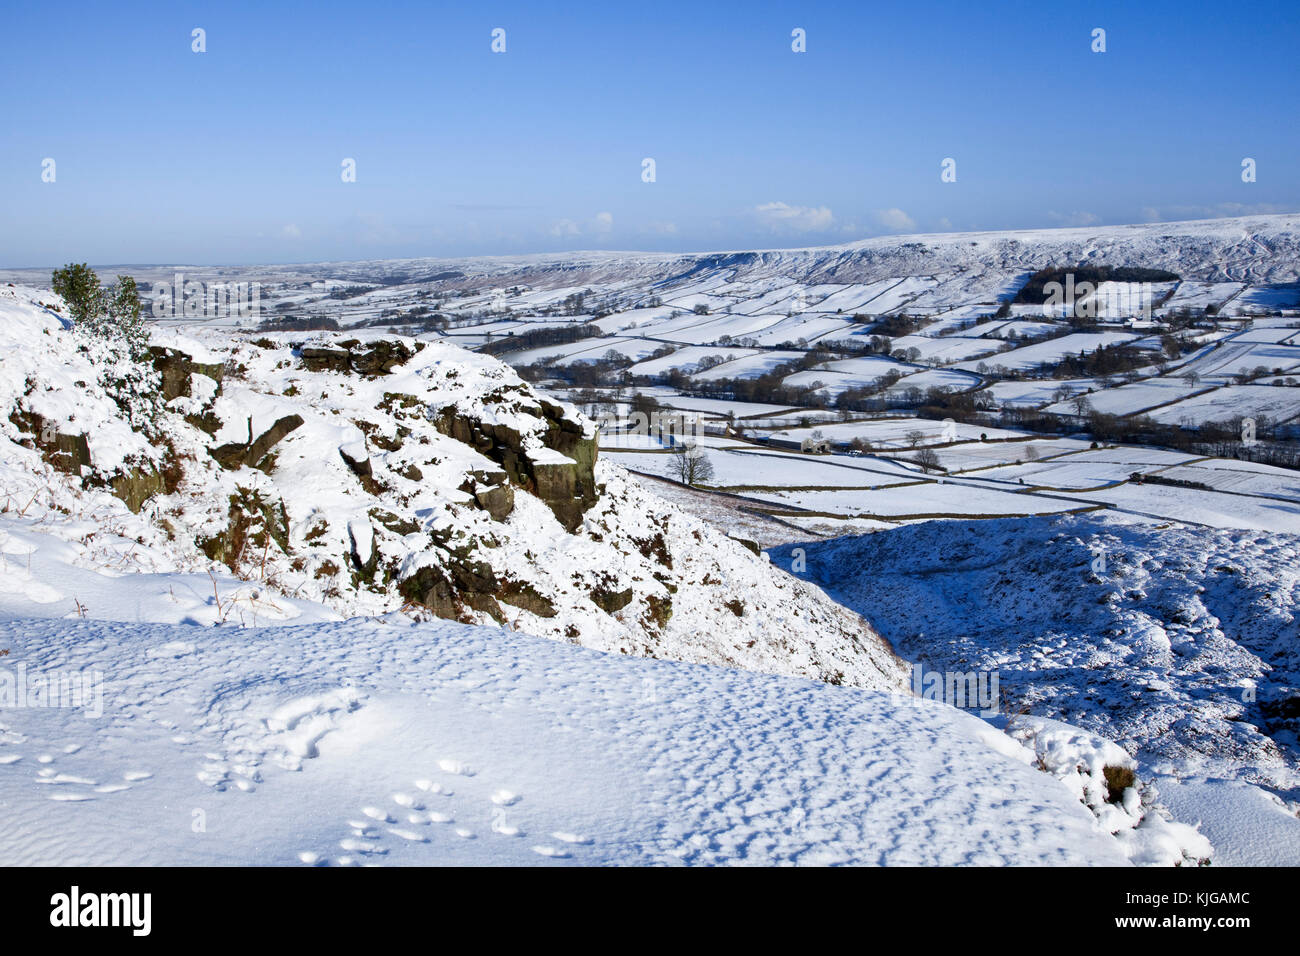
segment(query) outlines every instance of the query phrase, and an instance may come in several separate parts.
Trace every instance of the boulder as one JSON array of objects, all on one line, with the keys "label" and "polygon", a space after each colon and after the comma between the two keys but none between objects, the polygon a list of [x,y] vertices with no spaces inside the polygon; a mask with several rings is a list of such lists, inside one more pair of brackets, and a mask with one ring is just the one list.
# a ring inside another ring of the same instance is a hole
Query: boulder
[{"label": "boulder", "polygon": [[226,470],[236,470],[241,467],[258,467],[273,447],[286,436],[304,423],[304,419],[300,415],[294,414],[280,418],[268,429],[255,439],[252,438],[252,419],[247,420],[250,438],[247,443],[230,443],[208,450],[212,457]]},{"label": "boulder", "polygon": [[217,383],[219,393],[225,366],[216,363],[212,364],[197,363],[186,353],[177,349],[155,346],[151,346],[149,350],[154,367],[160,373],[161,379],[161,390],[164,401],[169,401],[178,397],[189,397],[191,393],[191,375],[201,374],[212,379]]}]

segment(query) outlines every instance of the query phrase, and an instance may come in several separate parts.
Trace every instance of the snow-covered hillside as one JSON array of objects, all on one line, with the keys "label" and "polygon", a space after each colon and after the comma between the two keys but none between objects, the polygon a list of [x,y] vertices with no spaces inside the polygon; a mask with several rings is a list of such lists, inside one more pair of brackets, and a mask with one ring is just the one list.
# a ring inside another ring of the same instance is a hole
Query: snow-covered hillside
[{"label": "snow-covered hillside", "polygon": [[[1300,859],[1300,712],[1299,537],[1293,534],[1204,529],[1121,516],[1082,515],[1069,517],[930,522],[881,533],[800,545],[807,576],[868,618],[904,655],[931,670],[996,672],[1009,709],[1060,719],[1122,745],[1149,771],[1194,789],[1216,780],[1246,801],[1268,800],[1285,837],[1272,839],[1272,851],[1291,864]],[[795,556],[790,546],[772,551],[774,561],[790,567]],[[1250,830],[1245,819],[1223,834],[1225,842]],[[1162,793],[1181,789],[1161,782]]]},{"label": "snow-covered hillside", "polygon": [[[729,665],[867,687],[897,687],[903,669],[884,642],[820,592],[772,568],[754,551],[644,492],[618,467],[596,459],[595,426],[572,409],[541,397],[499,362],[446,345],[385,336],[237,336],[214,330],[193,337],[158,331],[153,342],[168,409],[151,438],[131,427],[97,382],[97,376],[47,291],[0,289],[0,481],[10,553],[59,560],[99,572],[203,575],[228,570],[260,595],[321,604],[346,617],[395,611],[495,624],[609,651]],[[24,597],[24,614],[108,616],[79,577],[47,576],[28,593],[10,556],[0,587]],[[263,607],[215,594],[213,613],[228,622],[253,623]]]},{"label": "snow-covered hillside", "polygon": [[[841,245],[800,249],[743,250],[685,255],[597,252],[544,256],[439,261],[395,260],[383,264],[391,272],[410,276],[454,269],[472,275],[500,274],[504,284],[525,283],[540,287],[636,281],[652,274],[661,281],[703,275],[716,270],[733,270],[733,280],[749,282],[780,275],[805,283],[866,283],[898,276],[928,276],[961,272],[968,282],[983,276],[990,293],[1004,277],[1062,263],[1133,265],[1175,271],[1185,277],[1208,281],[1290,282],[1300,277],[1300,215],[1287,214],[1133,225],[987,232],[922,234],[879,237]],[[363,276],[363,263],[321,265],[332,275]]]},{"label": "snow-covered hillside", "polygon": [[[291,280],[309,276],[328,279],[338,288],[349,282],[420,283],[448,286],[481,285],[483,277],[499,276],[503,287],[522,283],[539,289],[617,283],[632,286],[647,280],[662,282],[702,276],[718,270],[735,270],[734,279],[752,282],[777,275],[805,283],[866,283],[897,276],[931,276],[951,271],[1004,276],[1067,262],[1141,266],[1174,271],[1187,278],[1208,282],[1292,282],[1300,278],[1300,214],[1283,214],[1123,225],[882,236],[838,245],[802,248],[728,250],[690,253],[655,253],[601,250],[529,255],[363,260],[257,267],[260,275]],[[168,281],[177,270],[197,276],[205,267],[195,264],[163,264],[153,269],[130,271]],[[0,270],[0,279],[32,282],[35,270]]]},{"label": "snow-covered hillside", "polygon": [[[1191,862],[1211,855],[1205,839],[1142,803],[1137,789],[1108,803],[1101,771],[1129,763],[1118,749],[1064,727],[1039,727],[1037,755],[969,714],[904,695],[594,652],[494,628],[385,620],[253,629],[45,620],[0,622],[1,673],[25,678],[28,706],[0,710],[0,862],[7,864],[720,864],[1112,864]],[[85,682],[85,700],[51,708],[38,696],[48,678]]]},{"label": "snow-covered hillside", "polygon": [[[303,267],[269,296],[281,307],[342,302],[338,332],[235,330],[225,321],[157,323],[150,360],[166,409],[150,427],[128,418],[54,294],[32,286],[0,289],[0,680],[17,690],[21,674],[101,675],[102,722],[69,707],[0,712],[0,806],[39,823],[0,847],[15,862],[917,862],[1300,862],[1294,535],[1249,530],[1291,527],[1296,492],[1288,469],[997,426],[996,422],[790,405],[794,391],[740,403],[724,387],[799,357],[814,339],[888,328],[894,350],[823,360],[781,379],[817,391],[871,388],[889,371],[903,394],[937,386],[1025,400],[1068,418],[1077,386],[1106,407],[1181,417],[1198,401],[1211,417],[1251,388],[1251,413],[1287,418],[1290,388],[1231,378],[1257,365],[1279,378],[1295,367],[1289,316],[1201,321],[1182,348],[1197,379],[1157,365],[1116,382],[1042,378],[1042,351],[1062,362],[1108,341],[1164,349],[1151,330],[1066,332],[1035,312],[974,327],[1034,269],[1074,262],[1173,268],[1231,313],[1264,296],[1293,309],[1298,216],[1160,226],[874,240],[835,248],[700,256],[578,255],[432,264],[420,261]],[[635,406],[617,361],[604,358],[607,394],[566,386],[546,365],[606,356],[614,343],[643,359],[628,372],[641,396],[701,416],[714,493],[668,485],[671,442],[597,427],[562,395],[598,415]],[[999,676],[982,720],[912,696],[916,674],[894,650],[935,674]],[[177,834],[139,844],[112,829],[186,806]],[[515,334],[536,388],[500,361],[450,343],[497,350]],[[724,382],[717,394],[652,383],[658,366]],[[807,438],[859,444],[868,454],[803,455]],[[580,311],[585,284],[597,285],[598,318]],[[75,823],[91,836],[79,849],[58,834]],[[577,341],[527,337],[571,324]],[[887,533],[817,542],[806,539],[879,528]],[[1111,516],[1006,518],[1100,509]]]}]

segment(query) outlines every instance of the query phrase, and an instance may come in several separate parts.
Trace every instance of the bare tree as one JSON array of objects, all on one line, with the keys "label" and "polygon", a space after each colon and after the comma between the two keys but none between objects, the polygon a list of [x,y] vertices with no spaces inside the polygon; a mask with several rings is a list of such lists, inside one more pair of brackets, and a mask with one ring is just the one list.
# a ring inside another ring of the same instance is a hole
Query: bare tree
[{"label": "bare tree", "polygon": [[918,451],[913,460],[927,472],[940,470],[940,461],[936,452],[931,448],[923,448]]},{"label": "bare tree", "polygon": [[714,470],[711,462],[706,453],[693,443],[676,445],[672,450],[669,470],[670,476],[687,485],[696,486],[713,478]]}]

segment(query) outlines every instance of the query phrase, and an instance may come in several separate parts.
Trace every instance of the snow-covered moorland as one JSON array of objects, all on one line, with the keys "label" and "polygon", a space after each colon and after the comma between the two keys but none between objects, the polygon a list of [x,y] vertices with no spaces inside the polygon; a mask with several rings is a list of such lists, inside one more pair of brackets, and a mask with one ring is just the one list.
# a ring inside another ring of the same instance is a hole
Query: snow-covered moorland
[{"label": "snow-covered moorland", "polygon": [[493,359],[394,337],[156,336],[154,359],[168,409],[150,429],[133,428],[103,389],[49,292],[0,289],[3,425],[0,470],[0,803],[7,820],[0,851],[4,863],[959,863],[1205,863],[1215,850],[1195,828],[1175,821],[1123,750],[1077,729],[1019,716],[1002,731],[968,713],[907,694],[905,666],[860,618],[704,523],[656,499],[595,454],[594,429],[572,410],[539,396]]}]

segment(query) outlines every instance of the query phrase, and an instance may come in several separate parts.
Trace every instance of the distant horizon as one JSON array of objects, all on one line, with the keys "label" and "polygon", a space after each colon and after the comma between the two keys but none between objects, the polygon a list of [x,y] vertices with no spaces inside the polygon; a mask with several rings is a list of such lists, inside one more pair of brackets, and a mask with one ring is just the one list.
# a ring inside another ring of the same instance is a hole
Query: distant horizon
[{"label": "distant horizon", "polygon": [[72,262],[82,261],[94,269],[197,268],[201,269],[308,266],[409,260],[447,261],[498,259],[559,258],[588,255],[605,257],[636,256],[676,257],[739,254],[754,252],[790,252],[845,247],[875,242],[885,246],[905,243],[919,239],[1026,233],[1100,232],[1114,229],[1170,227],[1240,220],[1300,216],[1297,210],[1146,222],[1036,227],[1011,227],[1003,229],[961,230],[866,236],[841,242],[801,245],[652,250],[648,249],[583,249],[452,255],[407,255],[345,259],[312,259],[293,261],[236,261],[214,262],[167,260],[130,262],[93,262],[75,259],[65,262],[23,266],[0,265],[0,274],[58,269]]}]

